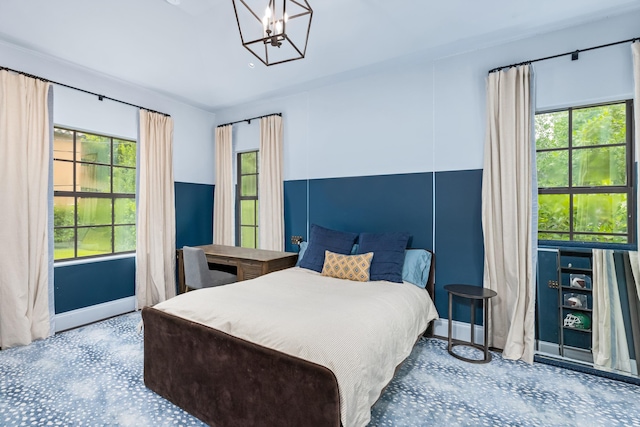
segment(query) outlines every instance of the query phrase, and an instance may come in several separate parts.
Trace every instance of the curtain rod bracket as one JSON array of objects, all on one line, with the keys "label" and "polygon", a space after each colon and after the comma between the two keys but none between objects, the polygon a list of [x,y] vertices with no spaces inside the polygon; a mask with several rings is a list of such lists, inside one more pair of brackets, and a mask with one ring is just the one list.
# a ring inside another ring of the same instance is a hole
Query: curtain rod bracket
[{"label": "curtain rod bracket", "polygon": [[98,97],[99,101],[103,101],[104,100],[104,96],[100,95],[98,95]]},{"label": "curtain rod bracket", "polygon": [[571,60],[574,61],[579,59],[579,56],[580,50],[577,50],[571,54]]}]

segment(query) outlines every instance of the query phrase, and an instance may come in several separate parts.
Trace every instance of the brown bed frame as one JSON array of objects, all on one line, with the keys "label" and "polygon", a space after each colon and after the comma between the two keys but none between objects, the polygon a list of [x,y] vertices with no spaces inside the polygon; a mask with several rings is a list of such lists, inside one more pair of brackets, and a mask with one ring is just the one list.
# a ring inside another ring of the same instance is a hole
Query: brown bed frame
[{"label": "brown bed frame", "polygon": [[[146,306],[142,311],[144,323],[144,383],[150,389],[211,426],[220,427],[271,426],[339,427],[341,423],[338,385],[334,373],[326,367],[255,344],[214,329]],[[430,251],[433,255],[426,290],[434,301],[434,275],[435,255]],[[431,336],[433,327],[432,321],[424,336]]]}]

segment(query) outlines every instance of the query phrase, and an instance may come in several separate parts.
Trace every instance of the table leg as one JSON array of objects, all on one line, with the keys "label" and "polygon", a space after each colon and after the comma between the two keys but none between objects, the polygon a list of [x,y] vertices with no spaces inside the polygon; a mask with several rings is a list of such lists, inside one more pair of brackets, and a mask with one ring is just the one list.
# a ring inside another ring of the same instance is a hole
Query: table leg
[{"label": "table leg", "polygon": [[449,316],[448,323],[448,351],[451,352],[452,350],[452,295],[453,294],[449,293],[448,306],[449,304],[448,311],[448,318]]},{"label": "table leg", "polygon": [[475,300],[471,298],[471,325],[470,338],[471,336],[470,342],[475,345]]},{"label": "table leg", "polygon": [[483,321],[484,339],[484,360],[487,361],[489,360],[488,345],[488,314],[489,306],[488,308],[489,300],[487,299],[483,299],[483,305],[484,317]]}]

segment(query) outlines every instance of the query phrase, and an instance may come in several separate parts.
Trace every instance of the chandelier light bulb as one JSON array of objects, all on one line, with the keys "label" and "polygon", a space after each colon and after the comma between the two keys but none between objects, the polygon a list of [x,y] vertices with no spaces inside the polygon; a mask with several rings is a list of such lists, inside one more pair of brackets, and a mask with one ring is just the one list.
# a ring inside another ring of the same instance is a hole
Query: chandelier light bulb
[{"label": "chandelier light bulb", "polygon": [[276,34],[282,34],[283,26],[283,24],[281,20],[278,20],[276,23],[275,28],[276,26]]},{"label": "chandelier light bulb", "polygon": [[268,5],[265,11],[265,18],[270,19],[272,15],[272,11],[270,7]]}]

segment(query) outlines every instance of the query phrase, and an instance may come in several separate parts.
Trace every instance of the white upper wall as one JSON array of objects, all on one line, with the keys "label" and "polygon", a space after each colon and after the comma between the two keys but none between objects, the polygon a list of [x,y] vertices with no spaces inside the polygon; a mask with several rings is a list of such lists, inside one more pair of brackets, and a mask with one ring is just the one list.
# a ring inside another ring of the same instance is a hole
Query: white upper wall
[{"label": "white upper wall", "polygon": [[[501,45],[435,60],[364,68],[359,76],[294,95],[236,107],[217,112],[217,123],[223,123],[269,113],[282,112],[285,125],[285,179],[289,180],[436,171],[482,169],[485,128],[485,86],[488,71],[495,67],[562,53],[640,36],[640,11]],[[631,98],[633,93],[630,44],[581,53],[578,62],[566,57],[535,63],[537,111],[541,111],[571,105],[582,105]],[[239,131],[235,143],[237,147],[258,147],[258,134]],[[233,126],[235,131],[246,123]]]},{"label": "white upper wall", "polygon": [[[214,184],[214,131],[215,115],[170,99],[165,96],[92,72],[52,58],[0,42],[0,65],[32,74],[148,108],[170,114],[174,121],[174,179],[178,181],[207,184]],[[136,139],[138,130],[138,108],[107,100],[99,101],[97,97],[60,86],[54,84],[54,124],[121,137]]]}]

